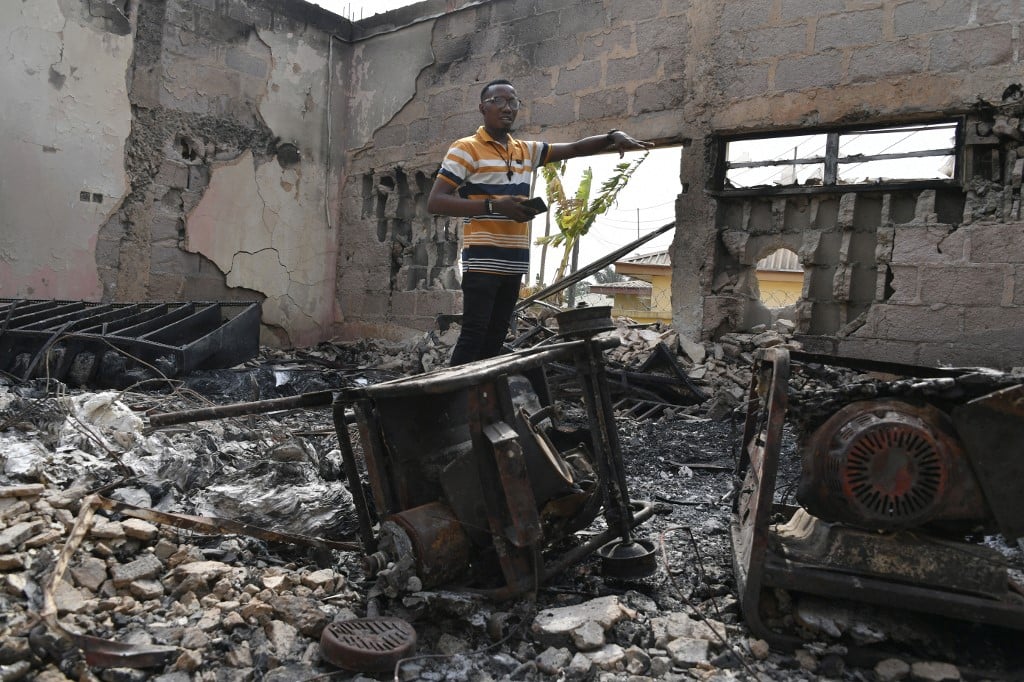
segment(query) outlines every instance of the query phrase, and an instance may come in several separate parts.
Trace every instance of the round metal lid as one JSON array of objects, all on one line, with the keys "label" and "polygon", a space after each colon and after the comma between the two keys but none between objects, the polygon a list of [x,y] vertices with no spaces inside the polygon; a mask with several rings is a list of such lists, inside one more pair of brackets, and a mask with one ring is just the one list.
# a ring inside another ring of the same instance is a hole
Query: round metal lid
[{"label": "round metal lid", "polygon": [[323,630],[321,638],[321,656],[330,663],[346,670],[361,672],[382,672],[391,671],[397,662],[413,653],[417,642],[416,632],[408,622],[395,617],[368,617],[332,623]]}]

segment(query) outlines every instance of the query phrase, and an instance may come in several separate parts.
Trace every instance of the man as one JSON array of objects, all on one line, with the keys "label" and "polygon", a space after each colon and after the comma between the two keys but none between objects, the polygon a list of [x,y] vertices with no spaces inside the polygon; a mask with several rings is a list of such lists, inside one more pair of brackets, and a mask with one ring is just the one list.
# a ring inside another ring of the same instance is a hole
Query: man
[{"label": "man", "polygon": [[645,149],[654,146],[617,130],[568,143],[552,144],[514,139],[511,134],[521,103],[511,82],[502,79],[489,82],[481,91],[479,108],[484,122],[474,135],[456,141],[447,152],[429,196],[427,207],[431,213],[464,218],[462,262],[463,317],[462,328],[450,362],[454,366],[499,355],[518,296],[521,281],[529,266],[529,222],[538,212],[523,204],[529,197],[532,175],[544,164],[597,153],[614,147],[622,156],[625,151]]}]

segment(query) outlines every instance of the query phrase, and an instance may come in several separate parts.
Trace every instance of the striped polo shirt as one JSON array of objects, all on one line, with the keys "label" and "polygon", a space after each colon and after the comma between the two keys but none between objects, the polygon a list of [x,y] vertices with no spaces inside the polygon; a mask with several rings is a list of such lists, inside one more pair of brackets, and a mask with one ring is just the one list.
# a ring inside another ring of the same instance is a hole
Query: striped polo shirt
[{"label": "striped polo shirt", "polygon": [[[439,171],[439,176],[458,188],[458,196],[474,200],[510,198],[529,199],[532,174],[547,161],[549,145],[543,142],[515,140],[508,135],[505,147],[499,143],[481,126],[474,135],[457,140],[449,149]],[[512,275],[528,273],[530,249],[529,238],[529,222],[516,222],[499,214],[489,215],[485,214],[464,218],[463,232],[462,271]]]}]

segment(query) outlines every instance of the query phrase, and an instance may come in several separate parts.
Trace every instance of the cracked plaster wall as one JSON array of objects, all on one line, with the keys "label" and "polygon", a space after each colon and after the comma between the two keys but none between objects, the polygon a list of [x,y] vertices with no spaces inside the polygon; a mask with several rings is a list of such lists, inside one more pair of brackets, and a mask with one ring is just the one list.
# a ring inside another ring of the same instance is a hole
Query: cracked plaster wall
[{"label": "cracked plaster wall", "polygon": [[280,330],[279,344],[308,345],[328,337],[333,319],[333,280],[336,233],[327,225],[326,120],[327,54],[299,38],[260,30],[259,39],[268,47],[272,62],[266,94],[258,99],[258,114],[275,135],[297,146],[301,161],[289,164],[279,153],[276,159],[256,160],[250,151],[233,160],[213,164],[210,183],[201,201],[187,217],[185,249],[209,257],[226,276],[227,285],[257,291],[264,297],[262,308],[264,324]]},{"label": "cracked plaster wall", "polygon": [[74,0],[37,0],[0,3],[0,35],[4,36],[0,69],[0,92],[4,93],[0,107],[4,133],[0,140],[0,155],[5,165],[0,184],[0,297],[99,299],[102,292],[94,257],[100,227],[129,190],[123,159],[131,122],[126,75],[131,59],[133,46],[128,20],[111,5],[108,12],[99,12],[105,5]]}]

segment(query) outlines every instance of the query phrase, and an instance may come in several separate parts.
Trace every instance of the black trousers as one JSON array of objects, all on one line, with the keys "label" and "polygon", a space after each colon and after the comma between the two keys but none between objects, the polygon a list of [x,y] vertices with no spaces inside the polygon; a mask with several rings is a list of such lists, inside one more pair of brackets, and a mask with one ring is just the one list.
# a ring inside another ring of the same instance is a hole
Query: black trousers
[{"label": "black trousers", "polygon": [[522,275],[503,275],[474,272],[465,272],[462,278],[463,304],[463,319],[461,331],[449,364],[454,366],[495,356],[501,353],[503,343],[508,331],[512,313],[518,298]]}]

